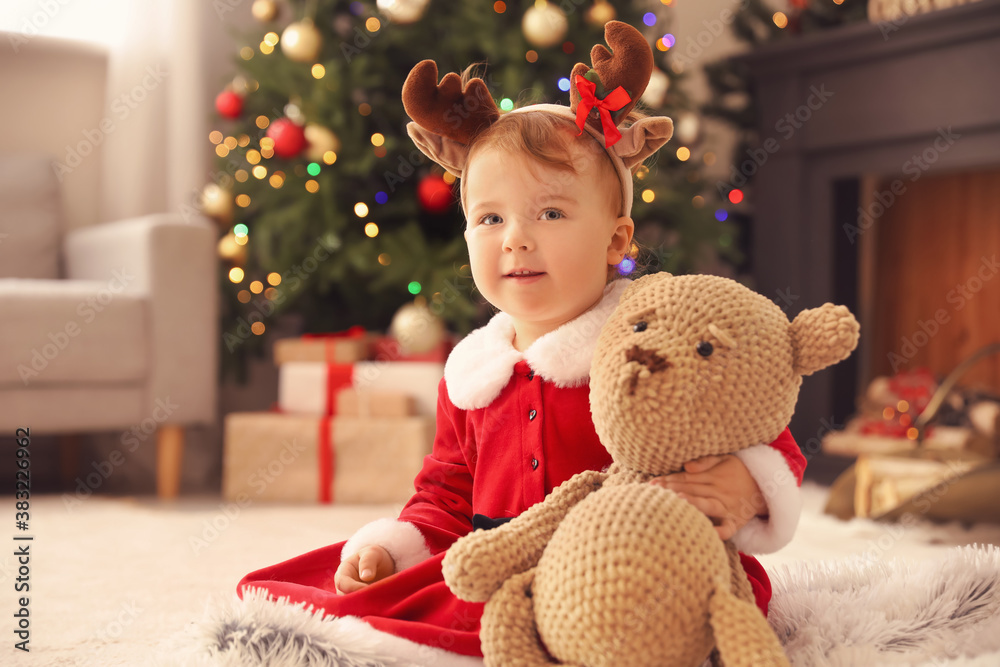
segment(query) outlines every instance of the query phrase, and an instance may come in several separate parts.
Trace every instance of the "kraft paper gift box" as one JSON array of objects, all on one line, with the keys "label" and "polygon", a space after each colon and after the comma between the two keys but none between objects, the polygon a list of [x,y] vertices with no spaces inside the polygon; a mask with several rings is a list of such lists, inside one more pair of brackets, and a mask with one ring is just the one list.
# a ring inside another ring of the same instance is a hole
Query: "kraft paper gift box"
[{"label": "kraft paper gift box", "polygon": [[373,346],[377,336],[359,327],[353,327],[345,332],[326,334],[306,334],[297,338],[280,339],[275,342],[273,350],[274,363],[278,365],[290,362],[321,362],[347,364],[373,358]]},{"label": "kraft paper gift box", "polygon": [[223,495],[229,501],[240,503],[259,501],[377,504],[406,502],[414,492],[413,481],[433,443],[435,419],[424,417],[383,418],[349,417],[323,417],[265,412],[228,414],[225,420]]},{"label": "kraft paper gift box", "polygon": [[330,364],[314,362],[291,362],[282,364],[279,368],[278,405],[281,412],[298,414],[319,415],[333,414],[337,392],[346,387],[367,391],[384,391],[402,393],[413,398],[417,415],[432,417],[436,415],[438,385],[443,375],[444,364],[435,362],[385,361],[362,361],[352,364]]}]

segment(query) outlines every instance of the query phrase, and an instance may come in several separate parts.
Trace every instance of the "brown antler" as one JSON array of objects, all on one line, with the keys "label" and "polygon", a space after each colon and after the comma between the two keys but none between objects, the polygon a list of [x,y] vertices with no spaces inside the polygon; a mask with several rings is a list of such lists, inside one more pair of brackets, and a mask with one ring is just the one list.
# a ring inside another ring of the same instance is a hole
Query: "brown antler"
[{"label": "brown antler", "polygon": [[[620,21],[609,21],[605,26],[605,40],[612,49],[612,53],[601,44],[595,44],[591,51],[592,68],[582,63],[577,63],[571,72],[570,109],[575,113],[581,97],[575,81],[577,76],[584,76],[592,69],[597,73],[603,90],[599,87],[597,93],[601,98],[621,85],[632,100],[619,110],[611,113],[616,124],[626,117],[643,93],[649,81],[653,66],[653,55],[648,43],[641,33],[633,27]],[[596,129],[601,129],[601,123],[596,110],[591,110],[587,123]]]},{"label": "brown antler", "polygon": [[402,91],[402,100],[405,110],[412,120],[424,129],[466,145],[481,131],[500,118],[500,112],[482,79],[474,78],[462,90],[461,77],[455,73],[446,73],[439,86],[437,66],[433,60],[423,60],[414,67],[405,80]]}]

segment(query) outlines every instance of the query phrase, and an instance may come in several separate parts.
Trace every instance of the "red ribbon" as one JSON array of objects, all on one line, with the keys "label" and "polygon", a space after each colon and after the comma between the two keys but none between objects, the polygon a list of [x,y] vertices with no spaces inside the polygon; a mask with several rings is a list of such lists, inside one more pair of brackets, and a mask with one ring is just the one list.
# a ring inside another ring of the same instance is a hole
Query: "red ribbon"
[{"label": "red ribbon", "polygon": [[605,140],[606,147],[610,147],[620,140],[622,136],[611,116],[611,112],[619,110],[629,103],[631,99],[623,87],[619,86],[601,99],[596,96],[596,84],[582,76],[576,75],[576,82],[577,89],[581,97],[577,111],[576,123],[580,129],[578,136],[583,132],[589,112],[595,107],[599,109]]},{"label": "red ribbon", "polygon": [[326,415],[320,418],[318,438],[319,503],[330,504],[333,499],[333,488],[335,469],[334,444],[332,440],[332,434],[333,418],[336,413],[336,407],[335,398],[338,391],[352,385],[354,365],[350,364],[332,364],[327,364],[326,391]]}]

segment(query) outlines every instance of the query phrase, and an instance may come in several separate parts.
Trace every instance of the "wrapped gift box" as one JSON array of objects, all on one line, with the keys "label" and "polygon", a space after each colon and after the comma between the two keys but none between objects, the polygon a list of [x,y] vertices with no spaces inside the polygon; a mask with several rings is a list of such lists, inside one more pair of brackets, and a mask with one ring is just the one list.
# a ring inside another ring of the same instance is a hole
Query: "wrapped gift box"
[{"label": "wrapped gift box", "polygon": [[282,364],[279,368],[278,405],[281,412],[298,414],[319,415],[333,414],[336,406],[335,398],[341,389],[351,387],[359,390],[397,392],[412,397],[417,415],[431,417],[436,416],[437,392],[444,368],[444,363],[403,361],[395,362],[373,361],[363,361],[347,365],[310,362],[291,362]]},{"label": "wrapped gift box", "polygon": [[307,334],[297,338],[280,339],[275,342],[273,352],[275,364],[279,365],[290,362],[322,362],[346,364],[373,358],[373,347],[377,336],[359,327],[346,332],[329,334]]},{"label": "wrapped gift box", "polygon": [[432,448],[435,422],[427,417],[377,418],[357,417],[321,417],[264,412],[232,413],[225,417],[223,496],[230,501],[260,500],[293,502],[382,503],[403,503],[413,494],[413,480]]}]

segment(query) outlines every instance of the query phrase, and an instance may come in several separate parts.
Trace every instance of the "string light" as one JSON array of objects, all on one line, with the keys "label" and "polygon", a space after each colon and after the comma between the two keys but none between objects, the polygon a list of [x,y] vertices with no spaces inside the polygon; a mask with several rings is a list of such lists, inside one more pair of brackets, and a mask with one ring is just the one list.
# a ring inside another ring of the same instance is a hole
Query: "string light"
[{"label": "string light", "polygon": [[317,63],[312,66],[311,71],[312,76],[316,79],[322,79],[325,75],[326,71],[324,65]]},{"label": "string light", "polygon": [[363,116],[367,116],[371,114],[372,110],[371,105],[367,103],[363,103],[358,106],[359,113]]},{"label": "string light", "polygon": [[723,209],[717,209],[715,213],[715,217],[717,221],[722,222],[728,219],[728,212]]},{"label": "string light", "polygon": [[236,197],[235,201],[238,206],[245,208],[249,206],[251,202],[249,195],[245,194],[241,194]]},{"label": "string light", "polygon": [[216,154],[221,158],[227,157],[230,151],[225,145],[221,144],[216,146]]},{"label": "string light", "polygon": [[241,223],[234,226],[233,232],[236,237],[242,237],[247,236],[248,232],[248,228],[245,224]]},{"label": "string light", "polygon": [[909,403],[905,400],[900,400],[897,404],[897,408],[899,412],[903,413],[908,412],[909,407]]},{"label": "string light", "polygon": [[247,290],[240,290],[237,296],[238,302],[245,304],[251,300],[252,296]]},{"label": "string light", "polygon": [[371,17],[365,21],[366,28],[369,32],[374,33],[380,29],[381,25],[380,21],[376,17]]},{"label": "string light", "polygon": [[421,283],[415,281],[411,281],[408,285],[408,290],[411,294],[415,295],[419,294],[422,289]]},{"label": "string light", "polygon": [[241,48],[240,53],[241,58],[247,61],[251,60],[254,56],[254,52],[252,48],[248,46],[244,46],[246,47]]},{"label": "string light", "polygon": [[253,168],[252,172],[255,178],[259,180],[263,180],[267,175],[267,168],[261,165],[258,165]]},{"label": "string light", "polygon": [[373,238],[377,236],[379,232],[379,229],[377,224],[373,222],[370,222],[365,225],[365,233],[368,237]]},{"label": "string light", "polygon": [[272,174],[269,180],[269,184],[275,189],[280,189],[284,185],[285,179],[285,174],[279,171]]},{"label": "string light", "polygon": [[655,198],[655,194],[652,189],[647,189],[642,192],[641,198],[644,202],[649,203],[653,202]]},{"label": "string light", "polygon": [[278,291],[272,287],[268,287],[263,292],[264,296],[269,300],[274,300],[278,295]]},{"label": "string light", "polygon": [[235,243],[240,246],[244,246],[247,245],[249,237],[247,236],[241,236],[239,237],[235,237]]},{"label": "string light", "polygon": [[628,257],[625,257],[617,266],[619,273],[623,275],[628,275],[634,271],[635,267],[635,261]]},{"label": "string light", "polygon": [[388,194],[383,191],[378,191],[375,196],[375,201],[379,204],[383,204],[387,203],[388,199]]},{"label": "string light", "polygon": [[266,43],[266,42],[262,41],[259,46],[259,50],[260,50],[262,54],[268,55],[274,52],[274,47],[271,45]]},{"label": "string light", "polygon": [[783,29],[787,26],[788,22],[787,16],[782,12],[779,11],[774,13],[772,19],[774,23],[779,29]]},{"label": "string light", "polygon": [[273,286],[277,286],[281,284],[281,275],[275,272],[268,273],[267,279],[268,283]]},{"label": "string light", "polygon": [[318,163],[313,162],[308,165],[306,170],[309,175],[314,177],[320,175],[321,168]]},{"label": "string light", "polygon": [[570,82],[569,78],[565,77],[561,77],[558,81],[558,87],[561,91],[565,92],[570,90]]},{"label": "string light", "polygon": [[258,321],[251,324],[251,331],[256,335],[262,335],[265,330],[265,326],[262,322]]},{"label": "string light", "polygon": [[648,26],[653,26],[657,23],[657,18],[655,14],[651,12],[646,12],[643,17],[643,23]]},{"label": "string light", "polygon": [[538,59],[538,53],[533,50],[528,50],[525,55],[526,61],[530,63],[535,63]]},{"label": "string light", "polygon": [[251,282],[249,286],[249,290],[254,294],[260,294],[263,290],[263,285],[261,281],[257,280]]},{"label": "string light", "polygon": [[389,254],[385,253],[381,253],[378,257],[379,263],[384,266],[388,266],[391,262],[391,258]]},{"label": "string light", "polygon": [[509,98],[504,97],[501,101],[500,106],[501,110],[506,111],[511,111],[514,107],[513,101]]},{"label": "string light", "polygon": [[692,198],[692,205],[696,208],[700,208],[704,206],[704,199],[701,195],[697,195]]},{"label": "string light", "polygon": [[677,158],[681,161],[687,161],[690,157],[690,149],[686,147],[682,146],[677,149],[676,154]]},{"label": "string light", "polygon": [[238,284],[243,281],[245,275],[243,269],[239,267],[233,267],[229,272],[229,280],[235,284]]},{"label": "string light", "polygon": [[506,3],[502,1],[498,0],[498,1],[494,3],[493,8],[496,13],[501,14],[506,11]]},{"label": "string light", "polygon": [[567,54],[572,54],[575,50],[575,45],[569,41],[565,41],[562,46],[562,51]]},{"label": "string light", "polygon": [[251,149],[246,152],[246,161],[250,164],[255,165],[259,163],[261,159],[261,153],[254,149]]},{"label": "string light", "polygon": [[368,206],[363,202],[357,202],[354,207],[354,212],[356,216],[361,217],[366,217],[369,211]]},{"label": "string light", "polygon": [[235,174],[235,178],[237,181],[242,183],[247,181],[249,177],[249,173],[243,169],[238,169]]},{"label": "string light", "polygon": [[325,164],[330,165],[334,164],[336,162],[337,156],[334,151],[326,151],[323,156],[323,160]]},{"label": "string light", "polygon": [[377,147],[383,145],[385,141],[384,135],[380,133],[376,133],[372,135],[370,140],[372,144]]},{"label": "string light", "polygon": [[735,204],[739,204],[743,200],[744,196],[741,190],[735,189],[730,191],[728,196],[731,203]]},{"label": "string light", "polygon": [[223,136],[220,131],[215,130],[215,131],[210,132],[209,136],[209,140],[213,145],[217,145],[222,142]]},{"label": "string light", "polygon": [[256,118],[255,121],[256,126],[260,129],[265,129],[268,127],[270,120],[265,116],[261,115]]},{"label": "string light", "polygon": [[316,193],[319,189],[319,184],[315,179],[311,179],[305,182],[305,189],[310,193]]}]

